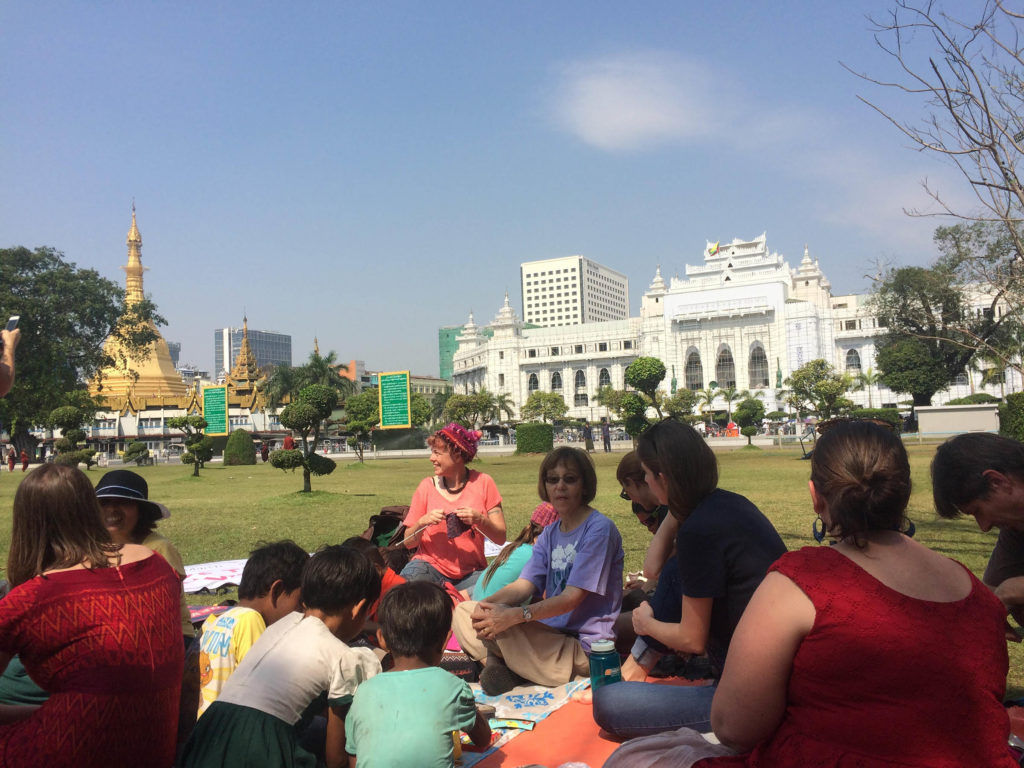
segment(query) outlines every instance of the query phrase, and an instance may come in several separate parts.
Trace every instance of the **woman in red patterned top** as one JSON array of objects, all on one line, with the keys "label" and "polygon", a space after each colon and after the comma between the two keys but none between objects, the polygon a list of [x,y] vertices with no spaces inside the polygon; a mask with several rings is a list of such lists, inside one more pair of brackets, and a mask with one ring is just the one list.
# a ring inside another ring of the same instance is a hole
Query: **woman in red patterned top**
[{"label": "woman in red patterned top", "polygon": [[140,764],[162,767],[173,764],[179,695],[183,665],[183,647],[178,624],[179,582],[173,569],[149,549],[135,544],[113,545],[103,525],[92,484],[80,470],[59,464],[42,465],[21,483],[14,500],[12,537],[6,572],[13,589],[0,603],[0,668],[6,667],[11,656],[17,653],[33,679],[52,695],[40,707],[2,707],[0,716],[0,766],[99,767]]}]

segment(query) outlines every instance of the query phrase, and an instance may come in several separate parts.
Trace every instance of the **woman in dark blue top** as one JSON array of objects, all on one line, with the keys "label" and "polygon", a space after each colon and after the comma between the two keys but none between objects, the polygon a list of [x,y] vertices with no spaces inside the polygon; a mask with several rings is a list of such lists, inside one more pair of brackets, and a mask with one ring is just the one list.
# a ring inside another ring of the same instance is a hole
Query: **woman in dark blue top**
[{"label": "woman in dark blue top", "polygon": [[[673,578],[661,577],[655,598],[633,610],[633,623],[639,637],[623,667],[624,682],[601,687],[594,694],[594,718],[601,727],[620,738],[631,738],[686,726],[702,732],[710,731],[710,712],[715,686],[662,686],[641,682],[660,656],[667,652],[709,656],[717,678],[723,665],[732,635],[750,598],[771,564],[787,550],[771,522],[745,497],[718,488],[717,460],[702,436],[690,426],[670,420],[651,426],[638,440],[637,451],[645,471],[645,479],[660,503],[668,505],[672,516],[665,523],[677,526],[676,551],[678,567]],[[681,606],[680,618],[662,619],[651,606],[663,603]]]}]

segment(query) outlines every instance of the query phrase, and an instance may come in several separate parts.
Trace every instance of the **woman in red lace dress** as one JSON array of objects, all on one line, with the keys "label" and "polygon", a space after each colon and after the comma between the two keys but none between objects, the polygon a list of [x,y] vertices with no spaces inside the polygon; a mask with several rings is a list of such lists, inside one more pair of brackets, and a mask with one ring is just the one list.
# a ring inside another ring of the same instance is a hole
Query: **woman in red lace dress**
[{"label": "woman in red lace dress", "polygon": [[1009,720],[1002,703],[1008,664],[1004,627],[1006,610],[990,591],[962,565],[924,547],[904,533],[911,486],[907,454],[897,434],[868,422],[841,422],[821,437],[813,453],[810,486],[812,505],[834,546],[804,548],[780,557],[752,597],[735,632],[710,715],[714,732],[722,743],[743,754],[706,758],[730,751],[706,744],[696,733],[679,731],[628,743],[605,766],[651,765],[645,754],[663,761],[656,764],[705,768],[791,766],[805,768],[964,767],[1009,768],[1017,765],[1008,748]]},{"label": "woman in red lace dress", "polygon": [[103,525],[91,482],[77,469],[55,464],[41,466],[20,484],[14,500],[12,537],[6,572],[13,589],[0,603],[0,669],[6,666],[12,654],[18,654],[32,678],[52,695],[41,707],[0,707],[0,766],[102,766],[135,765],[170,766],[174,758],[177,714],[184,655],[178,622],[179,581],[173,569],[149,549],[133,544],[114,547]]}]

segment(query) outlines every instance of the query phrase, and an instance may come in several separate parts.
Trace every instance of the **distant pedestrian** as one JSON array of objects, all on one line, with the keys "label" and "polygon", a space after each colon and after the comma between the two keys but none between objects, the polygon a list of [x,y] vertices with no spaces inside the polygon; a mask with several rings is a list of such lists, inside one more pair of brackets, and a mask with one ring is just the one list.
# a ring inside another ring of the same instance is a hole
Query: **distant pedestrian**
[{"label": "distant pedestrian", "polygon": [[14,471],[17,455],[13,446],[11,446],[8,451],[7,460],[9,471],[12,472]]},{"label": "distant pedestrian", "polygon": [[585,444],[585,448],[588,453],[590,453],[594,450],[593,433],[593,429],[589,422],[584,422],[583,433]]},{"label": "distant pedestrian", "polygon": [[21,466],[23,472],[26,472],[29,462],[29,456],[25,450],[22,450],[20,454]]},{"label": "distant pedestrian", "polygon": [[283,443],[283,450],[293,450],[295,447],[294,438],[289,434],[284,437]]},{"label": "distant pedestrian", "polygon": [[611,452],[611,445],[610,426],[606,417],[601,424],[601,434],[603,442],[603,446],[604,452]]},{"label": "distant pedestrian", "polygon": [[263,442],[261,446],[260,453],[263,464],[268,461],[269,453],[269,447],[267,443]]}]

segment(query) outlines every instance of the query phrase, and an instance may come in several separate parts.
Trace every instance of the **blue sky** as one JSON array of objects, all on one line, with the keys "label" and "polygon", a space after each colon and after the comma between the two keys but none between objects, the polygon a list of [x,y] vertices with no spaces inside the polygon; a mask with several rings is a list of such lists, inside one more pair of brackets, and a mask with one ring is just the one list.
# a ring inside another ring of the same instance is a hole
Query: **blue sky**
[{"label": "blue sky", "polygon": [[701,260],[705,242],[759,236],[797,267],[806,243],[838,293],[866,290],[877,263],[924,264],[933,258],[931,233],[943,219],[906,217],[901,209],[929,206],[920,184],[926,178],[955,201],[965,199],[964,183],[946,164],[910,150],[897,131],[856,97],[866,95],[913,118],[921,107],[864,83],[840,65],[893,77],[893,65],[875,48],[866,13],[884,14],[887,3],[479,2],[37,2],[0,5],[0,247],[47,245],[121,283],[133,198],[142,235],[147,290],[169,322],[163,335],[182,344],[182,360],[213,367],[213,328],[240,324],[292,334],[295,363],[302,362],[318,335],[320,348],[378,369],[437,375],[437,327],[463,323],[472,309],[478,323],[491,321],[507,292],[521,313],[520,262],[580,253],[629,276],[632,314],[659,264],[666,278]]}]

